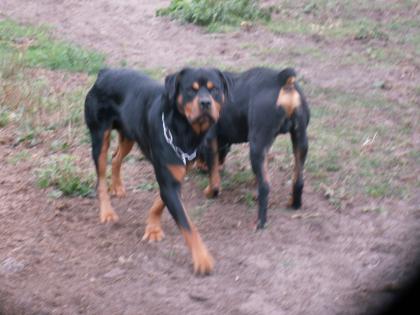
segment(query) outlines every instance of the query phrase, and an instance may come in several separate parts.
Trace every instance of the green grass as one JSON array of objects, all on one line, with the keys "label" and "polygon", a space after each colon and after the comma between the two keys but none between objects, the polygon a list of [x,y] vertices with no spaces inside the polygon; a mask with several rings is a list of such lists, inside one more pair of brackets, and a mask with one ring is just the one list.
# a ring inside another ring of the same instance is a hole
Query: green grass
[{"label": "green grass", "polygon": [[[51,88],[55,76],[49,77],[53,74],[43,72],[37,76],[37,80],[32,80],[33,73],[24,62],[23,57],[13,57],[6,55],[0,64],[0,76],[2,79],[0,85],[0,127],[4,127],[11,124],[16,126],[14,144],[22,143],[32,146],[39,143],[41,135],[47,135],[55,132],[64,130],[67,134],[62,141],[67,143],[67,146],[71,145],[77,140],[83,138],[83,130],[79,127],[84,125],[83,112],[83,100],[88,87],[82,82],[71,89],[66,89],[66,76],[64,77],[63,88],[58,91]],[[54,149],[58,149],[57,145]]]},{"label": "green grass", "polygon": [[[318,191],[324,191],[326,186],[334,192],[330,200],[336,207],[341,207],[341,201],[351,196],[362,195],[369,198],[406,198],[410,190],[410,183],[402,184],[401,179],[409,176],[415,166],[413,161],[408,154],[398,154],[406,151],[410,152],[411,142],[406,137],[414,132],[415,122],[419,116],[407,114],[414,105],[410,104],[395,106],[395,103],[386,100],[381,94],[359,95],[336,89],[324,89],[318,88],[308,90],[317,91],[315,95],[310,96],[311,101],[325,105],[312,107],[312,117],[308,132],[310,136],[310,147],[305,169]],[[280,152],[285,151],[290,145],[287,140],[277,140],[274,147]]]},{"label": "green grass", "polygon": [[223,172],[222,177],[222,182],[221,184],[223,189],[233,189],[236,187],[245,185],[249,185],[255,182],[255,177],[253,173],[250,169],[245,169],[243,170],[239,170],[235,172],[231,173],[232,172]]},{"label": "green grass", "polygon": [[159,186],[157,182],[155,181],[150,181],[152,182],[146,181],[148,182],[143,182],[137,185],[136,189],[140,190],[141,191],[155,191],[159,190]]},{"label": "green grass", "polygon": [[0,111],[0,128],[4,127],[8,125],[10,121],[10,114],[8,110],[2,108]]},{"label": "green grass", "polygon": [[19,24],[10,20],[2,20],[0,23],[0,56],[3,57],[7,55],[17,55],[22,61],[24,65],[32,67],[41,67],[54,70],[59,69],[75,72],[79,72],[96,73],[100,68],[104,66],[105,56],[97,52],[84,49],[72,43],[54,39],[51,34],[51,30],[44,26],[32,26]]},{"label": "green grass", "polygon": [[77,166],[76,160],[73,156],[66,154],[62,154],[60,155],[49,158],[42,167],[40,167],[35,171],[38,187],[43,188],[53,187],[58,190],[63,194],[67,196],[86,196],[92,191],[94,174],[88,174]]},{"label": "green grass", "polygon": [[259,8],[259,1],[255,0],[233,0],[229,1],[217,0],[172,0],[170,4],[167,8],[160,9],[156,12],[158,16],[162,16],[166,15],[184,22],[196,24],[202,26],[206,26],[209,31],[219,31],[228,30],[227,26],[237,26],[244,21],[267,20],[271,19],[269,10]]},{"label": "green grass", "polygon": [[17,153],[12,155],[12,156],[7,159],[7,162],[13,165],[17,165],[19,163],[23,161],[27,161],[30,157],[30,153],[27,151],[21,151]]}]

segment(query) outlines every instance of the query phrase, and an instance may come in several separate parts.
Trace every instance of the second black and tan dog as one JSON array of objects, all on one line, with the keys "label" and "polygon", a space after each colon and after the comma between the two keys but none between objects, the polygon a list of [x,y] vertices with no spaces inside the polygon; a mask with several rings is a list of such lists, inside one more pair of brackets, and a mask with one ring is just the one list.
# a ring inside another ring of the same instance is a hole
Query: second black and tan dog
[{"label": "second black and tan dog", "polygon": [[303,169],[308,149],[308,143],[306,130],[310,117],[310,111],[304,95],[296,80],[296,72],[290,68],[279,71],[263,68],[254,68],[240,74],[224,72],[225,77],[231,87],[231,98],[223,108],[218,122],[207,135],[203,145],[200,150],[201,156],[207,165],[210,174],[209,185],[205,190],[206,197],[212,197],[218,194],[220,186],[219,164],[223,163],[231,145],[238,143],[249,142],[250,148],[250,157],[252,169],[256,176],[258,184],[258,198],[259,208],[258,212],[257,229],[263,228],[267,220],[267,208],[269,189],[269,180],[267,170],[267,153],[278,134],[285,133],[290,133],[293,147],[294,159],[294,170],[292,196],[289,202],[289,206],[296,209],[301,207],[302,193],[304,183],[303,176]]},{"label": "second black and tan dog", "polygon": [[119,132],[119,146],[112,158],[112,180],[111,193],[120,197],[126,195],[121,179],[120,171],[123,158],[130,152],[134,143],[138,144],[146,158],[152,163],[161,194],[155,199],[149,213],[143,240],[161,240],[164,235],[160,221],[162,212],[166,204],[171,215],[180,229],[191,251],[194,271],[200,274],[206,274],[212,271],[214,262],[196,228],[188,217],[180,198],[181,183],[186,173],[186,165],[195,158],[197,148],[208,130],[217,120],[227,92],[227,84],[222,73],[214,69],[195,69],[187,68],[166,78],[164,86],[137,72],[128,70],[101,70],[94,85],[87,95],[85,103],[85,119],[91,135],[92,145],[92,154],[97,174],[97,194],[99,201],[101,222],[118,221],[118,216],[112,208],[106,180],[107,154],[110,144],[110,135],[113,128]]}]

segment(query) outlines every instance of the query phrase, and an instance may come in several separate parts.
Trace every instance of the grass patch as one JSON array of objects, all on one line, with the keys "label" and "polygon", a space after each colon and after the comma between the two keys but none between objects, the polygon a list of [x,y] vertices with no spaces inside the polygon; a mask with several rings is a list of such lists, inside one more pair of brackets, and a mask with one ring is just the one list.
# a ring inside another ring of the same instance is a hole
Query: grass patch
[{"label": "grass patch", "polygon": [[253,173],[250,169],[246,169],[244,170],[239,170],[232,174],[231,173],[223,172],[222,177],[222,187],[228,190],[240,186],[253,184],[255,180],[255,177]]},{"label": "grass patch", "polygon": [[[413,134],[415,123],[418,119],[418,115],[412,113],[412,104],[398,105],[386,100],[382,95],[374,93],[370,95],[359,95],[345,91],[317,88],[308,88],[308,98],[322,106],[311,106],[312,118],[308,130],[310,146],[305,169],[315,187],[320,191],[324,193],[333,205],[340,208],[348,197],[362,196],[369,198],[404,198],[408,196],[411,189],[414,185],[411,173],[416,168],[415,161],[408,152],[412,152],[412,144],[407,137]],[[280,150],[285,144],[276,141],[275,147]]]},{"label": "grass patch", "polygon": [[159,186],[157,182],[156,181],[153,181],[149,182],[143,182],[138,185],[137,185],[136,189],[142,191],[149,191],[149,192],[153,191],[157,191],[159,188]]},{"label": "grass patch", "polygon": [[216,0],[172,0],[169,7],[157,10],[157,16],[169,16],[187,23],[192,23],[201,26],[206,26],[209,31],[218,31],[222,30],[224,26],[238,26],[242,21],[270,20],[270,10],[260,8],[258,0],[234,0],[230,1]]},{"label": "grass patch", "polygon": [[0,128],[2,128],[8,125],[10,121],[10,113],[6,109],[0,108]]},{"label": "grass patch", "polygon": [[9,55],[17,55],[26,66],[47,68],[52,70],[59,69],[75,72],[79,72],[96,73],[100,68],[104,66],[105,56],[97,52],[84,49],[77,45],[67,42],[53,39],[50,29],[44,26],[35,26],[21,25],[10,20],[0,21],[0,56]]},{"label": "grass patch", "polygon": [[7,162],[13,165],[17,165],[20,162],[28,160],[31,156],[29,152],[27,151],[22,151],[15,154],[7,159]]},{"label": "grass patch", "polygon": [[51,158],[41,167],[36,170],[36,178],[38,187],[43,188],[53,187],[60,191],[63,194],[67,196],[86,196],[92,191],[94,175],[87,175],[86,172],[77,167],[74,156],[63,154]]},{"label": "grass patch", "polygon": [[[43,136],[59,131],[66,133],[60,141],[65,142],[69,146],[83,138],[83,128],[79,128],[84,125],[83,112],[83,100],[88,87],[86,81],[77,77],[77,85],[71,88],[66,87],[67,83],[75,81],[72,74],[56,74],[51,71],[32,69],[24,66],[23,56],[17,57],[7,55],[0,64],[0,115],[0,128],[11,124],[16,126],[14,145],[25,144],[31,146],[38,144]],[[62,85],[56,89],[52,87],[57,86],[54,80],[61,80]],[[32,80],[33,76],[37,76],[37,81]],[[58,149],[59,145],[54,145],[54,150]]]}]

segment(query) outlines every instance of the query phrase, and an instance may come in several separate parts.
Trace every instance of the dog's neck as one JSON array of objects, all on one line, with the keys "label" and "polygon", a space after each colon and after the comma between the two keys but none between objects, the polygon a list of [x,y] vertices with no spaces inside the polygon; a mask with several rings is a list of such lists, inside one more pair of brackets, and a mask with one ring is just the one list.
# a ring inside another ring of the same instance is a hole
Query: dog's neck
[{"label": "dog's neck", "polygon": [[177,110],[171,110],[165,114],[165,123],[167,128],[171,131],[173,138],[173,143],[186,153],[190,153],[197,149],[203,138],[206,133],[196,134],[190,124],[184,115],[180,114]]}]

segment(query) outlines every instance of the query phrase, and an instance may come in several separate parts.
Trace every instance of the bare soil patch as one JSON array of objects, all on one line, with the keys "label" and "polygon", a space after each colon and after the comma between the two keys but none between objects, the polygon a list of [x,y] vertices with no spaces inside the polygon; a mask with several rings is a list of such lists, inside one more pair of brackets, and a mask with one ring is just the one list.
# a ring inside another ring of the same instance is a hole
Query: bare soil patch
[{"label": "bare soil patch", "polygon": [[[286,210],[285,205],[290,189],[291,167],[273,162],[269,165],[272,180],[268,229],[256,234],[252,228],[257,208],[248,206],[241,196],[255,192],[251,182],[224,190],[218,200],[205,200],[198,183],[201,177],[193,171],[183,187],[184,202],[216,261],[215,273],[204,279],[191,274],[190,256],[180,234],[169,215],[165,212],[163,224],[166,237],[160,244],[141,243],[148,209],[157,191],[142,188],[141,182],[153,182],[154,175],[150,165],[144,160],[130,159],[122,166],[128,195],[125,199],[113,199],[113,204],[120,217],[120,223],[113,225],[100,225],[96,198],[51,198],[49,190],[40,190],[35,186],[34,170],[50,153],[48,139],[32,147],[14,146],[15,126],[9,126],[0,130],[0,313],[9,314],[303,314],[364,314],[372,308],[387,305],[416,268],[420,234],[419,188],[409,199],[384,198],[385,211],[370,210],[371,199],[352,200],[343,210],[336,210],[314,186],[310,176],[306,177],[303,208],[296,212]],[[207,34],[198,28],[155,17],[155,10],[169,1],[51,1],[3,0],[0,6],[0,15],[25,22],[50,24],[56,27],[56,35],[105,52],[114,65],[125,59],[129,64],[152,69],[174,70],[186,64],[201,62],[232,67],[245,67],[263,63],[286,64],[290,47],[303,47],[308,39],[302,36],[278,36],[258,27],[250,32],[241,31],[225,34]],[[420,83],[418,64],[412,60],[386,69],[339,63],[344,51],[364,49],[359,42],[319,42],[316,37],[311,45],[329,46],[330,55],[320,60],[304,54],[295,56],[295,61],[305,79],[321,87],[369,93],[373,81],[379,78],[389,81],[393,88],[383,92],[388,99],[403,101],[419,100],[415,87]],[[81,166],[93,171],[88,144],[70,148],[70,153],[79,157]],[[54,89],[60,89],[60,75],[41,72],[33,73],[47,77]],[[31,158],[14,163],[5,162],[24,149]],[[230,156],[225,170],[231,174],[238,168],[236,156]],[[85,80],[84,76],[75,75],[74,79],[63,79],[72,87]],[[245,166],[248,146],[239,146]],[[274,52],[257,53],[261,47],[272,47]],[[413,136],[413,143],[419,145],[418,134]],[[253,42],[258,48],[244,49]]]}]

